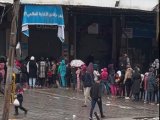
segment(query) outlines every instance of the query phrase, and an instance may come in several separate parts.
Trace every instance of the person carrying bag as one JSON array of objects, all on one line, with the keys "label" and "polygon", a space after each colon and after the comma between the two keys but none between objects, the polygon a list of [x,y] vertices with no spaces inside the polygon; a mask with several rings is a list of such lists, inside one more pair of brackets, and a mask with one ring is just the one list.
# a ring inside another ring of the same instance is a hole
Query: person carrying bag
[{"label": "person carrying bag", "polygon": [[[17,84],[16,89],[16,96],[14,97],[16,97],[13,104],[15,105],[15,114],[13,115],[19,115],[18,108],[19,108],[24,111],[24,112],[26,116],[27,112],[26,107],[25,109],[22,105],[23,101],[23,95],[24,91],[22,87],[21,88],[20,84]],[[18,104],[18,102],[19,102],[19,103]]]}]

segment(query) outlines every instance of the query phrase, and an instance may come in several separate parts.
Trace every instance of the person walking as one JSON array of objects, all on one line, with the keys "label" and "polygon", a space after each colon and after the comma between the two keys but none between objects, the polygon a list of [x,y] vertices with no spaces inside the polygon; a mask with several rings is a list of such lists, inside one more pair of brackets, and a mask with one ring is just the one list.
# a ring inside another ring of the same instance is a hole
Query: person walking
[{"label": "person walking", "polygon": [[27,70],[29,77],[29,87],[31,88],[35,88],[35,85],[37,76],[37,72],[38,64],[36,63],[35,58],[33,55],[30,59],[30,60],[27,64]]},{"label": "person walking", "polygon": [[104,113],[103,115],[102,101],[102,96],[101,87],[100,80],[99,77],[97,81],[95,81],[95,82],[91,88],[90,93],[91,100],[91,104],[90,115],[89,120],[93,120],[93,116],[92,118],[93,112],[96,104],[97,102],[100,112],[101,118],[105,118]]},{"label": "person walking", "polygon": [[87,100],[90,99],[90,95],[88,94],[90,94],[90,90],[93,83],[93,78],[89,72],[87,71],[89,71],[88,67],[86,71],[82,76],[82,78],[84,90],[84,97],[85,97],[84,101],[84,105],[81,107],[87,107]]},{"label": "person walking", "polygon": [[17,84],[16,87],[16,98],[19,102],[19,106],[15,106],[15,114],[13,115],[19,115],[18,108],[24,111],[25,115],[27,114],[28,110],[27,109],[23,107],[22,102],[23,104],[23,95],[24,91],[22,86],[19,84]]}]

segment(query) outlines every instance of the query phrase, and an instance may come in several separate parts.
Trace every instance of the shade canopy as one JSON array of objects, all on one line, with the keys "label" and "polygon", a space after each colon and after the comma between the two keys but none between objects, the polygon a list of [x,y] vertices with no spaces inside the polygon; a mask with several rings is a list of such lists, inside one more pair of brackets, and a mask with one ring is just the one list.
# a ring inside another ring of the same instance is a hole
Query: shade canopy
[{"label": "shade canopy", "polygon": [[[38,4],[55,5],[65,5],[82,6],[87,6],[104,7],[119,8],[128,9],[134,9],[139,10],[152,11],[155,6],[159,3],[159,0],[20,0],[22,4]],[[13,1],[14,0],[0,0],[0,3],[11,3],[12,5]]]}]

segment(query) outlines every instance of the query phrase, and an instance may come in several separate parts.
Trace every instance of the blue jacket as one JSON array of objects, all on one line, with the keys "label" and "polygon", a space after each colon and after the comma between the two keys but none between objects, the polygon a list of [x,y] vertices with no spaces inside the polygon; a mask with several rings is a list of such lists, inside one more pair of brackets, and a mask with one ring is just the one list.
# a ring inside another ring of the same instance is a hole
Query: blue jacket
[{"label": "blue jacket", "polygon": [[66,67],[65,60],[62,60],[59,67],[59,71],[57,72],[59,72],[61,76],[65,76],[66,74]]}]

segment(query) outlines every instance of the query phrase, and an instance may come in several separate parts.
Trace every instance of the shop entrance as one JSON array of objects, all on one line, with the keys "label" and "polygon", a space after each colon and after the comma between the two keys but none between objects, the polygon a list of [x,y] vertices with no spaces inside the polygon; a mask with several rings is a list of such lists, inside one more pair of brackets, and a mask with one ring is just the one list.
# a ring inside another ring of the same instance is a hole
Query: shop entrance
[{"label": "shop entrance", "polygon": [[52,27],[36,26],[33,26],[31,27],[30,28],[29,46],[29,52],[28,50],[29,56],[42,57],[54,58],[56,59],[60,57],[61,55],[62,44],[58,37],[57,36],[57,29],[56,27]]}]

